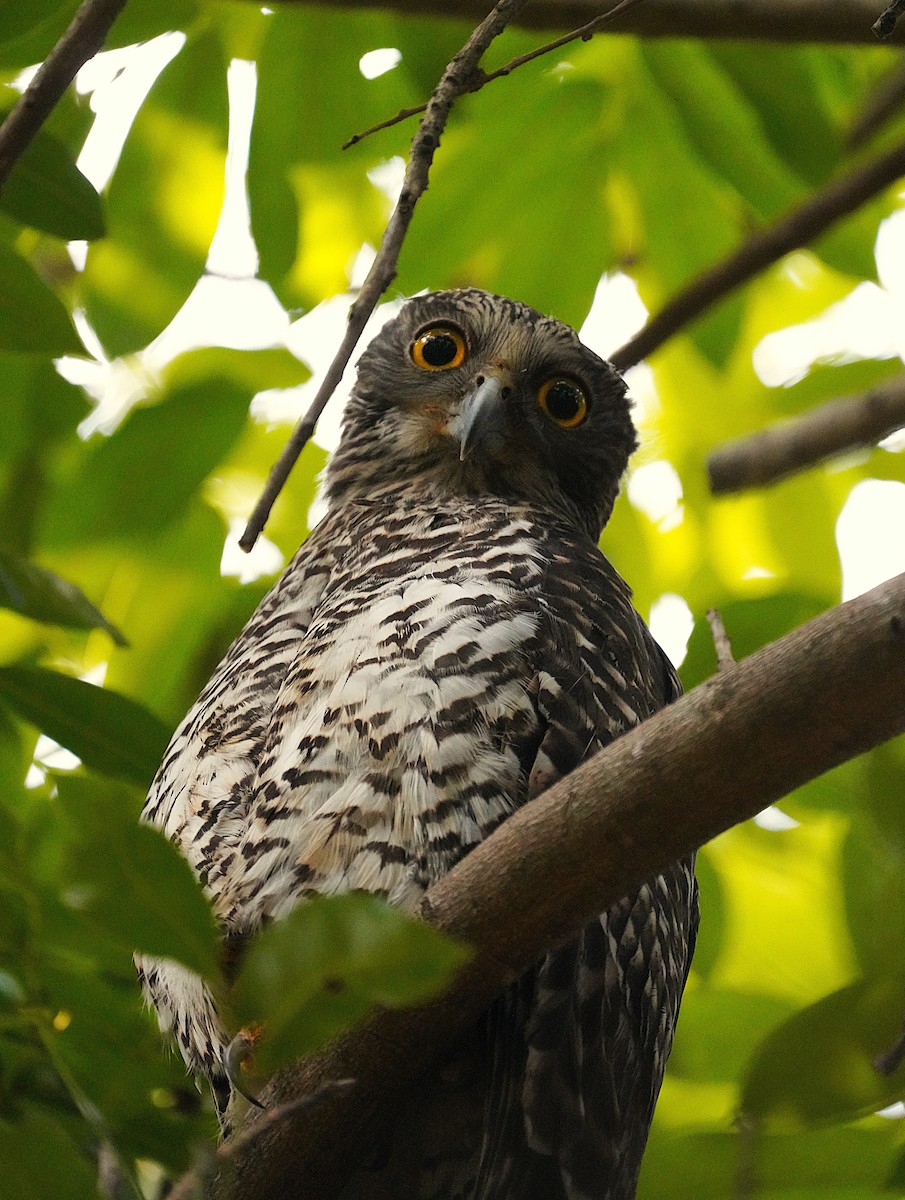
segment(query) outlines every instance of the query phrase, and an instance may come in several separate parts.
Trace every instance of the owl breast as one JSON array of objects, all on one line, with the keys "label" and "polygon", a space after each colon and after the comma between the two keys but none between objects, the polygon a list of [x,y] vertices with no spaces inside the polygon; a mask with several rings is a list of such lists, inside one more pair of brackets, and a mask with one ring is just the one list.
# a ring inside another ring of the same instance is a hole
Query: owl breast
[{"label": "owl breast", "polygon": [[381,538],[354,545],[334,573],[279,692],[272,714],[244,833],[220,899],[221,911],[240,913],[246,927],[288,911],[305,895],[335,893],[358,888],[384,895],[394,904],[414,906],[424,890],[503,820],[526,797],[528,773],[541,735],[532,693],[538,613],[499,562],[512,542],[527,537],[519,522],[476,554],[478,536],[450,544],[435,513],[403,551],[383,552]]}]

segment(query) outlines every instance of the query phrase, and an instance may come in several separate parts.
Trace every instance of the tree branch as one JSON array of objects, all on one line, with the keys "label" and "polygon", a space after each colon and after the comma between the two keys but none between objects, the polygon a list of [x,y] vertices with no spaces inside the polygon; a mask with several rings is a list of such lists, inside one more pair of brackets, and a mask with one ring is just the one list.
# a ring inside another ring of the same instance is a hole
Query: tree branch
[{"label": "tree branch", "polygon": [[793,420],[789,420],[751,436],[724,445],[710,455],[707,466],[710,489],[714,495],[727,494],[774,483],[830,457],[855,448],[872,447],[884,437],[905,425],[905,375],[900,375],[860,396],[837,399],[821,405]]},{"label": "tree branch", "polygon": [[[507,76],[520,67],[576,40],[588,41],[598,32],[611,23],[620,15],[640,2],[640,0],[622,0],[613,8],[584,25],[554,40],[515,58],[502,67],[490,73],[478,72],[476,80],[467,91],[471,93],[477,92],[492,81]],[[341,148],[348,149],[370,136],[425,111],[427,104],[402,109],[395,115],[353,136]]]},{"label": "tree branch", "polygon": [[704,272],[674,295],[647,324],[644,328],[611,356],[610,360],[621,372],[648,356],[676,333],[700,317],[713,306],[783,256],[812,242],[840,219],[849,215],[905,174],[905,141],[830,183],[770,227],[757,233],[726,259]]},{"label": "tree branch", "polygon": [[[207,1200],[276,1200],[303,1195],[306,1200],[329,1200],[375,1141],[397,1103],[435,1054],[475,1020],[504,986],[596,914],[668,864],[825,771],[905,731],[905,578],[905,574],[823,615],[738,664],[727,664],[717,675],[616,742],[510,818],[427,893],[421,915],[438,928],[475,946],[478,952],[439,1001],[412,1011],[382,1011],[268,1084],[263,1097],[269,1105],[282,1105],[333,1080],[353,1077],[358,1085],[316,1109],[304,1123],[270,1123],[232,1155],[232,1173],[222,1173],[211,1182]],[[190,1194],[181,1180],[170,1200],[182,1200]]]},{"label": "tree branch", "polygon": [[489,45],[526,4],[528,0],[499,0],[491,12],[474,31],[463,48],[448,65],[428,104],[425,114],[414,137],[399,199],[386,227],[379,250],[357,298],[350,309],[344,338],[308,411],[296,427],[271,472],[239,543],[246,552],[251,550],[288,475],[313,432],[317,421],[340,380],[366,324],[378,301],[395,276],[398,257],[418,200],[427,188],[430,167],[451,109],[457,98],[469,90],[480,59]]},{"label": "tree branch", "polygon": [[0,189],[6,181],[15,164],[33,139],[82,66],[99,51],[113,22],[125,6],[126,0],[84,0],[69,26],[0,127]]},{"label": "tree branch", "polygon": [[[882,10],[882,0],[743,0],[646,0],[640,7],[617,18],[609,32],[634,34],[646,37],[676,37],[762,40],[772,42],[859,43],[875,47],[879,44],[871,28]],[[519,26],[543,30],[567,30],[587,23],[600,13],[600,0],[535,0],[518,19]],[[322,5],[343,8],[379,8],[423,17],[424,5],[410,0],[317,0]],[[447,0],[443,7],[443,16],[471,20],[480,17],[485,10],[481,0]],[[905,41],[901,24],[890,39],[892,44]],[[284,3],[301,3],[309,0],[280,0]]]}]

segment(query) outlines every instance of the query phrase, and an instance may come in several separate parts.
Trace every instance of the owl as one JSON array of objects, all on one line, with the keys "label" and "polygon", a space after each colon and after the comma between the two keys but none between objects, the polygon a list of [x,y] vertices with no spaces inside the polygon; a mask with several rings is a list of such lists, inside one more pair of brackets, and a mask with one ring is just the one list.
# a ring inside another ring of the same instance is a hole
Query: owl
[{"label": "owl", "polygon": [[[413,912],[427,889],[519,807],[680,694],[676,674],[629,601],[631,592],[597,547],[636,439],[623,379],[563,324],[512,300],[468,288],[411,299],[362,354],[337,451],[325,474],[327,512],[236,640],[171,741],[142,814],[180,847],[210,897],[227,941],[239,940],[311,897],[363,889]],[[427,1200],[630,1200],[672,1041],[696,932],[697,896],[692,860],[686,858],[628,895],[529,970],[427,1074],[342,1193],[343,1200],[398,1196]],[[231,1093],[226,1051],[232,1037],[203,981],[174,963],[145,959],[139,963],[145,993],[192,1070],[209,1079],[222,1105]]]}]

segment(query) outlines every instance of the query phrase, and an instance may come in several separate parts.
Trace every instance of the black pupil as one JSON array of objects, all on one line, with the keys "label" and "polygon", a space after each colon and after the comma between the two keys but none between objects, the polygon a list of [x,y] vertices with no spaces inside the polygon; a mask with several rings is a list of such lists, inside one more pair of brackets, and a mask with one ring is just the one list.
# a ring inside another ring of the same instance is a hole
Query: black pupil
[{"label": "black pupil", "polygon": [[422,354],[424,359],[430,366],[441,367],[448,365],[456,356],[458,349],[457,342],[451,334],[445,333],[439,333],[426,336],[422,346]]},{"label": "black pupil", "polygon": [[557,381],[548,391],[546,395],[546,403],[548,411],[555,419],[563,421],[573,419],[581,409],[581,398],[580,393],[576,386],[565,381]]}]

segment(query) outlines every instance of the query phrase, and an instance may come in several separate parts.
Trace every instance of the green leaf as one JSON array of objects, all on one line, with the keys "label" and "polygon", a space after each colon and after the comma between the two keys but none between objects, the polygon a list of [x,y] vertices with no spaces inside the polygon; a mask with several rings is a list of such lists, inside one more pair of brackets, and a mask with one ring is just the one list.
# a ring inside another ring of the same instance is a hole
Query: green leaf
[{"label": "green leaf", "polygon": [[104,234],[104,219],[101,199],[96,190],[80,171],[66,145],[51,133],[41,130],[19,160],[0,191],[0,209],[24,224],[67,240],[92,239],[100,237]]},{"label": "green leaf", "polygon": [[97,1200],[96,1170],[85,1152],[80,1149],[64,1126],[54,1116],[29,1108],[16,1121],[0,1120],[0,1160],[4,1163],[0,1175],[0,1200],[86,1200]]},{"label": "green leaf", "polygon": [[128,644],[122,633],[103,616],[78,587],[64,579],[52,571],[0,551],[0,605],[40,622],[80,629],[104,628],[118,645],[124,646]]},{"label": "green leaf", "polygon": [[312,899],[259,934],[250,945],[234,990],[235,1011],[243,1023],[263,1022],[265,1032],[256,1052],[256,1062],[264,1071],[312,1052],[343,1029],[363,1019],[374,1006],[398,1007],[418,1003],[437,993],[469,954],[466,948],[368,894],[357,891],[346,895]]},{"label": "green leaf", "polygon": [[671,42],[667,45],[655,41],[643,44],[644,60],[657,84],[668,98],[681,121],[690,144],[701,160],[732,185],[760,217],[768,219],[797,200],[803,191],[801,182],[776,154],[765,136],[756,112],[705,45],[685,41]]},{"label": "green leaf", "polygon": [[881,1109],[901,1097],[905,1083],[905,1067],[900,1065],[891,1075],[880,1074],[873,1065],[875,1058],[895,1045],[900,1035],[905,1007],[905,987],[901,978],[891,976],[860,982],[834,992],[790,1017],[769,1034],[752,1057],[742,1089],[741,1104],[743,1111],[775,1131],[798,1129],[825,1122],[851,1119]]},{"label": "green leaf", "polygon": [[98,687],[45,668],[11,666],[0,668],[0,698],[18,715],[78,756],[88,768],[147,787],[165,751],[169,736],[167,728],[160,719],[134,700],[105,688]]},{"label": "green leaf", "polygon": [[26,4],[13,0],[4,0],[0,5],[0,66],[5,68],[26,67],[42,61],[66,28],[71,15],[77,6],[78,0],[31,0]]},{"label": "green leaf", "polygon": [[81,460],[79,473],[55,494],[48,516],[47,538],[57,545],[81,545],[118,537],[139,540],[158,533],[184,515],[196,490],[237,441],[245,425],[252,390],[229,379],[215,377],[176,388],[158,403],[134,409],[121,427],[108,437],[98,437]]},{"label": "green leaf", "polygon": [[139,822],[135,794],[108,781],[74,775],[57,777],[61,806],[71,834],[65,899],[70,908],[92,920],[128,950],[173,959],[209,978],[216,978],[219,940],[213,914],[187,861],[161,832]]},{"label": "green leaf", "polygon": [[67,310],[59,299],[41,280],[30,265],[16,253],[0,243],[0,350],[22,353],[44,353],[56,356],[81,352],[83,348]]}]

